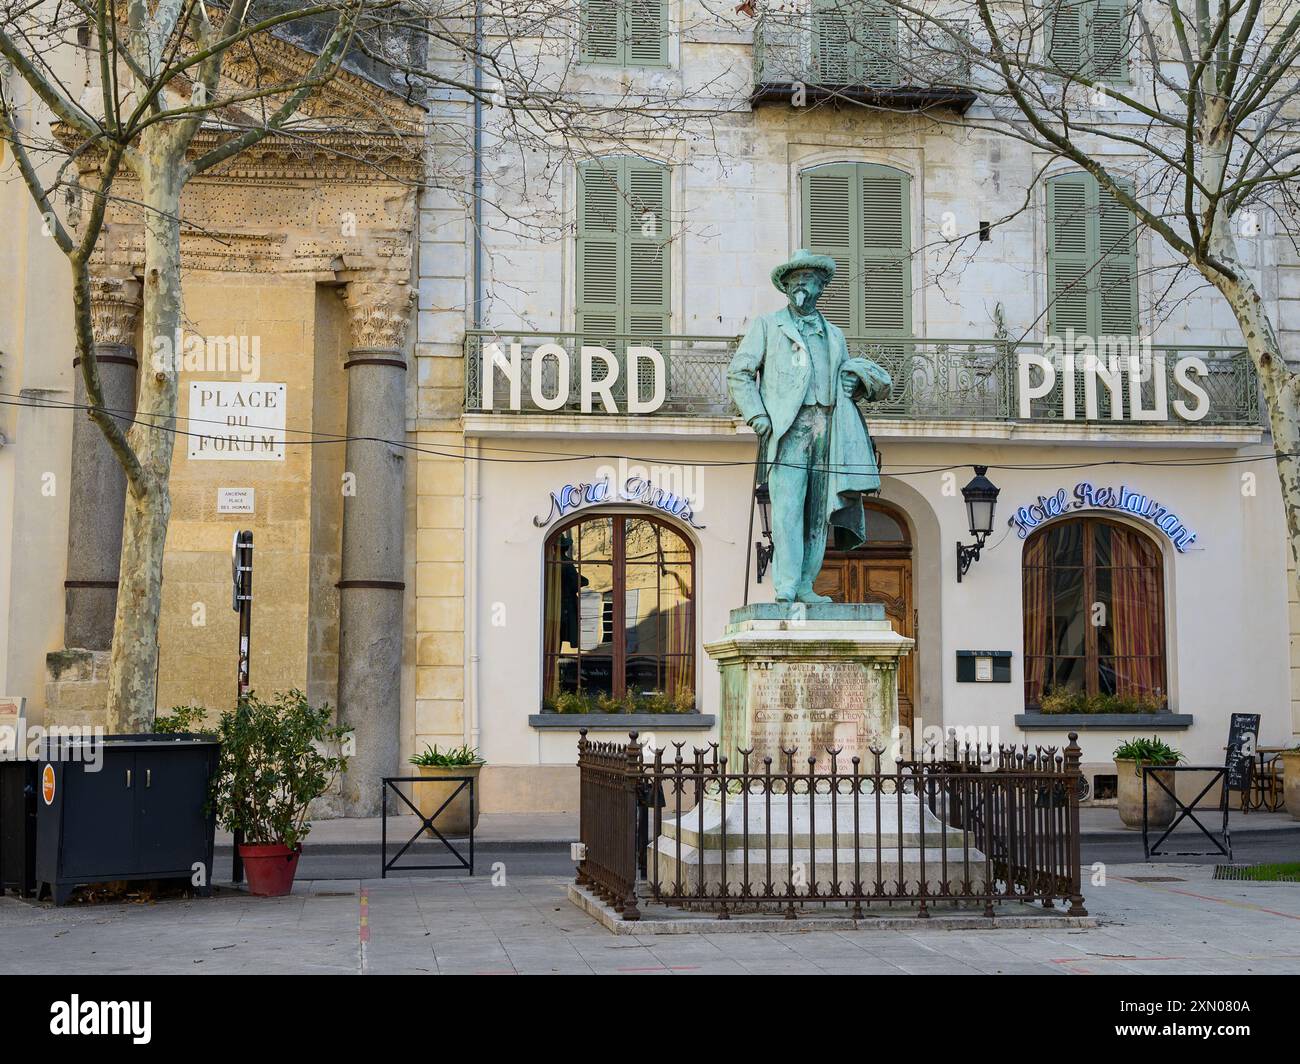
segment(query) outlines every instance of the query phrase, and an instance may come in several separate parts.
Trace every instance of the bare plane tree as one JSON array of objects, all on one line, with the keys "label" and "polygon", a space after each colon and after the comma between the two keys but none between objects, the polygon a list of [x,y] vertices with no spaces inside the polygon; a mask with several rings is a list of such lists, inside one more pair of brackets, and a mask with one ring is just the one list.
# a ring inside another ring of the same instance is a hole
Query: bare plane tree
[{"label": "bare plane tree", "polygon": [[[869,107],[900,109],[900,99],[938,125],[955,130],[988,130],[1022,142],[1047,161],[1027,176],[1024,210],[1029,210],[1053,160],[1065,160],[1093,177],[1104,195],[1127,210],[1160,251],[1148,269],[1161,275],[1152,319],[1163,317],[1174,292],[1186,293],[1188,275],[1219,292],[1230,307],[1260,382],[1275,450],[1293,565],[1300,580],[1300,357],[1283,351],[1260,284],[1261,249],[1270,219],[1276,248],[1295,265],[1300,235],[1300,5],[1292,0],[867,0],[809,0],[794,5],[774,3],[768,18],[813,18],[814,61],[841,65],[859,83],[884,89],[876,95],[836,91],[843,100]],[[933,108],[936,101],[951,103],[955,93],[966,93],[969,109],[959,115]],[[964,231],[951,240],[958,245],[974,238]]]},{"label": "bare plane tree", "polygon": [[[134,419],[124,423],[105,407],[92,331],[90,267],[119,174],[129,173],[138,187],[144,222],[143,349],[176,335],[182,323],[182,193],[188,183],[273,135],[338,146],[320,135],[347,129],[318,114],[305,121],[304,110],[349,59],[380,64],[398,91],[472,102],[495,114],[494,147],[517,153],[525,180],[538,181],[538,193],[519,199],[545,204],[556,156],[581,157],[591,144],[627,146],[681,134],[684,90],[675,84],[640,86],[616,77],[593,89],[590,76],[576,73],[586,33],[578,5],[559,0],[321,0],[315,3],[254,0],[0,0],[0,60],[37,100],[27,108],[0,90],[0,133],[71,272],[76,348],[91,416],[127,474],[127,497],[107,705],[110,730],[147,731],[153,718],[164,544],[170,511],[170,480],[178,404],[177,363],[141,375]],[[438,108],[430,107],[428,184],[453,189],[469,202],[480,190],[464,186],[465,160],[475,149],[463,120],[438,128]],[[287,34],[307,45],[314,59],[306,73],[288,80],[268,67],[251,87],[222,76],[233,58],[258,71],[257,41]],[[90,90],[75,93],[60,77],[59,55],[76,46],[87,52],[94,79]],[[564,224],[555,213],[528,207],[517,220],[501,205],[506,222],[557,233]],[[30,112],[39,107],[53,116],[57,136],[38,139]],[[77,162],[94,155],[97,184],[81,188]],[[688,108],[708,126],[708,107]]]}]

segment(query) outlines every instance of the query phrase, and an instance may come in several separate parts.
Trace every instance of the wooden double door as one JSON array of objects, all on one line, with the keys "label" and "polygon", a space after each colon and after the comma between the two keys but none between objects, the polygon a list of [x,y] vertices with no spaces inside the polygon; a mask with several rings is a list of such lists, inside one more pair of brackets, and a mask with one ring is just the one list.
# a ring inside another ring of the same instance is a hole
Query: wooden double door
[{"label": "wooden double door", "polygon": [[[842,603],[880,603],[895,632],[913,639],[917,638],[917,618],[913,594],[912,565],[912,545],[906,522],[898,511],[882,503],[873,501],[866,504],[868,536],[867,542],[852,551],[828,549],[820,572],[814,586],[816,591]],[[902,661],[899,673],[899,724],[911,728],[917,699],[915,648]]]}]

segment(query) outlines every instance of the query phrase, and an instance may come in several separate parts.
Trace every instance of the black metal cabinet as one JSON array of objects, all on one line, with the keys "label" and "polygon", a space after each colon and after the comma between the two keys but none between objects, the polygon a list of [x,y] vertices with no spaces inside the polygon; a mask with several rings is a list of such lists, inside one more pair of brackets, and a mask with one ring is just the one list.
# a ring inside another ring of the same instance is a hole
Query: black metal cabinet
[{"label": "black metal cabinet", "polygon": [[218,746],[214,741],[193,737],[155,736],[110,736],[100,742],[97,755],[92,740],[63,740],[43,752],[38,771],[36,880],[61,905],[77,885],[104,881],[183,878],[193,881],[201,894],[210,893],[215,823],[207,809],[209,784],[216,767]]},{"label": "black metal cabinet", "polygon": [[[189,869],[195,860],[195,810],[203,810],[208,800],[209,772],[196,771],[192,759],[174,756],[173,751],[137,750],[135,761],[135,784],[137,800],[134,841],[140,860],[153,867]],[[206,838],[211,840],[213,829],[207,828]]]},{"label": "black metal cabinet", "polygon": [[36,788],[37,784],[37,762],[25,759],[0,759],[0,894],[11,888],[23,896],[35,893]]}]

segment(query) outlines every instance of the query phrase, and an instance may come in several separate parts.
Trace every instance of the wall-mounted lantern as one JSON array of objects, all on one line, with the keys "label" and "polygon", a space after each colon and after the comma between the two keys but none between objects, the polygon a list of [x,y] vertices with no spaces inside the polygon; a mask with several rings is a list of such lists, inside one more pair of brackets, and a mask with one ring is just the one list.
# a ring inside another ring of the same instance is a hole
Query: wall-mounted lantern
[{"label": "wall-mounted lantern", "polygon": [[987,466],[974,466],[975,477],[961,490],[967,508],[969,529],[975,540],[974,544],[968,545],[957,542],[957,581],[961,581],[973,562],[979,559],[982,548],[992,532],[996,502],[1001,490],[986,478]]}]

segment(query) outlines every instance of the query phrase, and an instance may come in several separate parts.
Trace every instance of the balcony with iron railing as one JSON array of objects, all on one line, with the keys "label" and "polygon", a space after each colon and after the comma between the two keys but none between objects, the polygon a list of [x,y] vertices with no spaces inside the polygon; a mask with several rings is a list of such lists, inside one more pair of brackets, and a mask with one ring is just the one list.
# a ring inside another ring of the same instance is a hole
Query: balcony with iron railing
[{"label": "balcony with iron railing", "polygon": [[[862,405],[873,424],[894,423],[902,435],[905,423],[929,424],[940,435],[962,434],[952,422],[1024,429],[1040,428],[1067,436],[1101,430],[1138,436],[1153,430],[1225,441],[1258,439],[1261,422],[1256,371],[1242,348],[1199,345],[1142,345],[1134,355],[1077,356],[1068,367],[1041,343],[1003,339],[913,339],[847,337],[848,355],[866,357],[886,368],[895,383],[887,399]],[[737,415],[728,393],[726,371],[740,338],[690,335],[645,337],[471,330],[465,338],[465,414],[518,419],[522,414],[596,418],[616,414],[634,419],[732,419]],[[587,377],[598,385],[613,375],[605,396],[598,387],[583,388],[583,346],[596,348]],[[616,369],[608,368],[603,352],[608,352]]]},{"label": "balcony with iron railing", "polygon": [[867,0],[815,3],[811,11],[764,11],[756,20],[753,51],[754,73],[750,104],[789,103],[798,106],[830,100],[842,100],[893,110],[953,109],[963,114],[977,99],[970,86],[969,38],[964,24],[913,23],[900,19],[888,5]]}]

